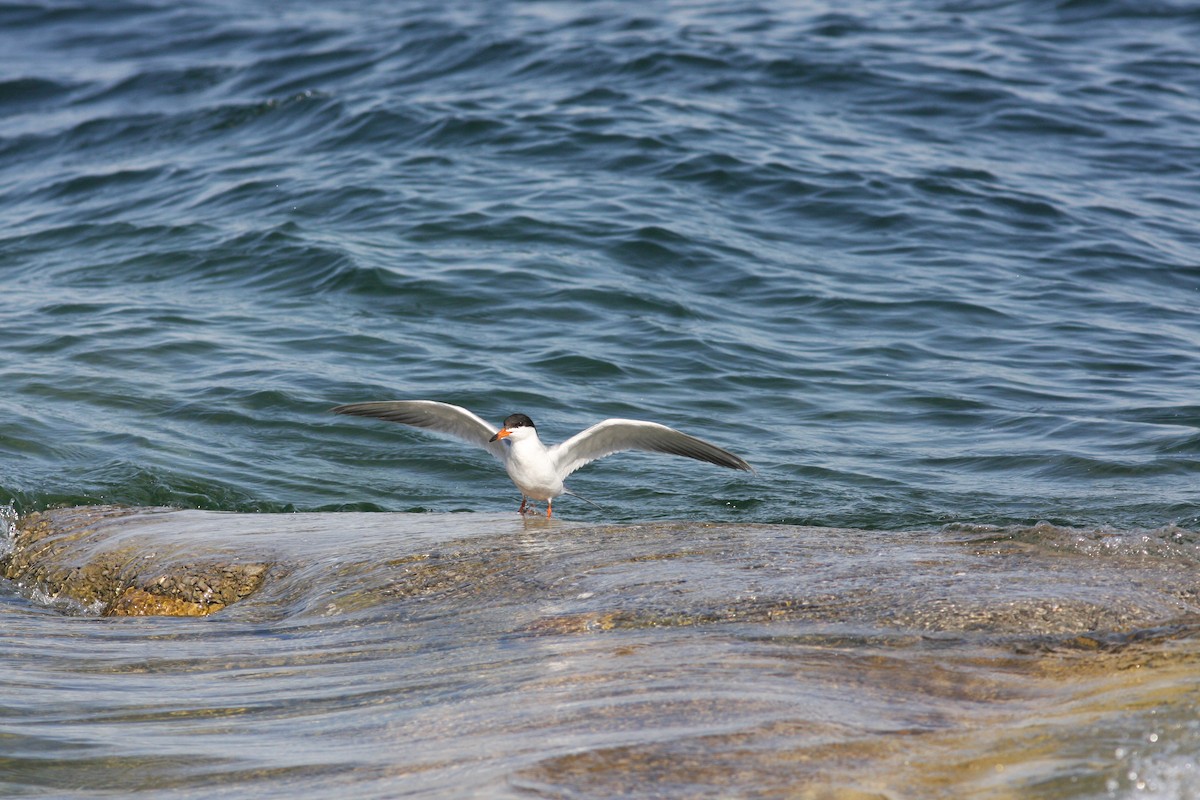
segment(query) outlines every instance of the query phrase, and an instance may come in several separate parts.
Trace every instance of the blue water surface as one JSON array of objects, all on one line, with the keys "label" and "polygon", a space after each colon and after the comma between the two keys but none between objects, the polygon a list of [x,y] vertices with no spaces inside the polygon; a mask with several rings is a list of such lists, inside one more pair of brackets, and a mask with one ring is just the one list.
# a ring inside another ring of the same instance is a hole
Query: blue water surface
[{"label": "blue water surface", "polygon": [[570,485],[604,510],[564,497],[555,512],[575,518],[781,521],[890,530],[955,522],[1050,522],[1118,527],[1200,524],[1200,18],[1195,4],[1081,0],[696,3],[59,2],[0,5],[0,500],[25,511],[63,503],[106,502],[238,510],[516,510],[518,494],[487,453],[397,425],[328,415],[330,405],[363,400],[424,397],[462,404],[494,422],[522,410],[552,442],[608,415],[653,419],[717,442],[756,465],[754,476],[662,456],[624,455],[586,467]]}]

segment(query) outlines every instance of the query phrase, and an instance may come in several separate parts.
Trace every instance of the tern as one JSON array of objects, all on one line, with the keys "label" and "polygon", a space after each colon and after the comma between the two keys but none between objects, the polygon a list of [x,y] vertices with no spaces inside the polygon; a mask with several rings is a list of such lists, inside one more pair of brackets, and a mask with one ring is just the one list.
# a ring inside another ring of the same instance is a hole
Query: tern
[{"label": "tern", "polygon": [[627,450],[641,450],[683,456],[733,469],[753,471],[752,467],[741,458],[715,445],[658,423],[627,419],[607,419],[584,430],[563,442],[547,447],[539,438],[533,421],[525,414],[515,413],[506,418],[501,428],[497,429],[469,410],[455,405],[429,400],[403,400],[353,403],[331,408],[333,413],[381,419],[443,433],[482,447],[503,463],[509,476],[523,496],[519,512],[525,514],[529,500],[546,501],[546,518],[552,517],[552,500],[569,492],[563,481],[578,469],[597,459]]}]

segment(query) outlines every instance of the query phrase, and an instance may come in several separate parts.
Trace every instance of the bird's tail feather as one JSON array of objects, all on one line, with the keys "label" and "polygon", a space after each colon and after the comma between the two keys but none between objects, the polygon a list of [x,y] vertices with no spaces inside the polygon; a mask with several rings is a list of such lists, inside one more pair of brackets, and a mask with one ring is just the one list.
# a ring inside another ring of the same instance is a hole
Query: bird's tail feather
[{"label": "bird's tail feather", "polygon": [[581,500],[586,503],[603,511],[605,509],[600,505],[579,495],[572,491],[564,489],[564,494],[568,495]]}]

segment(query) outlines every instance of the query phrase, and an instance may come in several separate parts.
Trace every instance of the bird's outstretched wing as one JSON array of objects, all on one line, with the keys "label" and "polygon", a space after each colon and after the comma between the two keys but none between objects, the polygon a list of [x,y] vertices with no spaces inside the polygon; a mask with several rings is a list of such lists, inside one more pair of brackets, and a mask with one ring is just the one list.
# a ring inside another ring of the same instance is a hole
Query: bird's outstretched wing
[{"label": "bird's outstretched wing", "polygon": [[426,400],[368,402],[339,405],[329,410],[334,413],[375,418],[440,432],[486,449],[498,459],[503,459],[503,442],[488,442],[498,430],[469,410],[455,405]]},{"label": "bird's outstretched wing", "polygon": [[734,469],[753,471],[751,466],[741,458],[717,446],[658,423],[624,419],[608,419],[588,428],[565,441],[549,448],[560,478],[564,478],[591,461],[625,450],[642,450],[683,456]]}]

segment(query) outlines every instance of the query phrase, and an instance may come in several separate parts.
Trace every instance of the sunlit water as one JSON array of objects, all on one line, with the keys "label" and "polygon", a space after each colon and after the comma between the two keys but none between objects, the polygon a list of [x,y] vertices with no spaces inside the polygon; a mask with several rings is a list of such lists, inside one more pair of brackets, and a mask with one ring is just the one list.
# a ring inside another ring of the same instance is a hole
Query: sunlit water
[{"label": "sunlit water", "polygon": [[[20,513],[93,502],[228,511],[392,511],[398,515],[274,516],[213,531],[203,515],[148,527],[147,553],[264,550],[278,566],[256,595],[203,620],[105,620],[30,586],[0,583],[6,674],[0,754],[4,792],[35,795],[107,792],[294,796],[430,794],[606,796],[652,785],[671,795],[786,794],[811,786],[873,796],[1195,796],[1194,570],[1200,513],[1200,144],[1200,14],[1183,2],[638,3],[34,3],[0,6],[0,502]],[[571,488],[601,507],[562,497],[557,525],[523,524],[512,485],[486,453],[399,426],[326,414],[338,402],[425,397],[463,404],[492,421],[521,410],[554,442],[607,415],[654,419],[715,441],[756,466],[753,476],[663,456],[619,455],[573,475]],[[404,559],[474,565],[442,585]]]},{"label": "sunlit water", "polygon": [[1200,590],[1193,536],[1177,529],[1131,534],[1053,528],[900,533],[881,543],[864,531],[786,526],[667,524],[608,526],[486,515],[341,514],[237,515],[185,512],[91,516],[92,536],[78,542],[80,557],[123,546],[147,556],[143,572],[151,575],[182,559],[264,560],[272,566],[260,592],[206,619],[112,619],[52,610],[37,598],[3,604],[2,663],[8,692],[0,712],[5,790],[14,795],[112,791],[142,795],[294,797],[497,796],[776,796],[802,792],[841,792],[850,797],[1124,797],[1149,788],[1162,797],[1193,796],[1200,726],[1195,717]]}]

